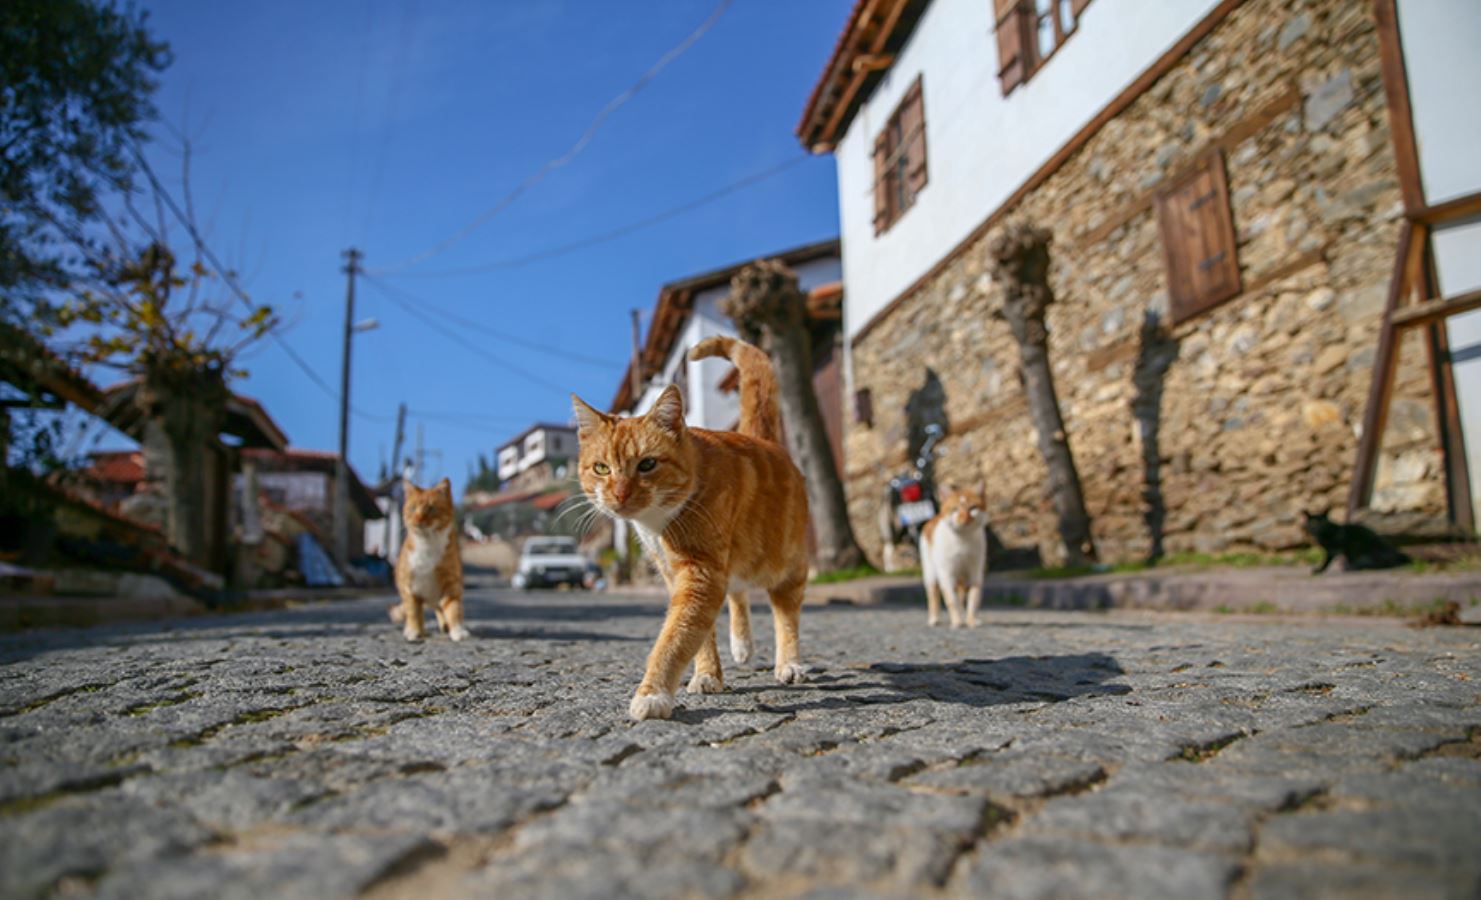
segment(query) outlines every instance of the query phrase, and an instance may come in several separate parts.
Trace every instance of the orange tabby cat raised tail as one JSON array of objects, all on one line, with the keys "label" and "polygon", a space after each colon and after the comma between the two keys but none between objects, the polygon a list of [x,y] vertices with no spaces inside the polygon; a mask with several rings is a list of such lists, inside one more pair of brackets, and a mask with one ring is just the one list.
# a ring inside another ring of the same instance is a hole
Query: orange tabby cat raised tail
[{"label": "orange tabby cat raised tail", "polygon": [[626,419],[605,415],[573,396],[580,446],[580,481],[588,497],[606,514],[633,522],[644,545],[665,579],[670,595],[668,613],[628,712],[634,719],[670,718],[682,673],[692,659],[696,670],[688,686],[689,693],[712,693],[725,688],[715,638],[715,622],[726,596],[753,586],[766,590],[773,608],[776,637],[775,678],[784,683],[802,682],[806,674],[798,650],[799,619],[808,569],[806,496],[801,474],[774,437],[779,434],[773,373],[765,353],[731,338],[712,338],[695,347],[691,359],[723,354],[741,369],[741,432],[717,432],[685,425],[682,394],[673,384],[664,390],[646,415]]}]

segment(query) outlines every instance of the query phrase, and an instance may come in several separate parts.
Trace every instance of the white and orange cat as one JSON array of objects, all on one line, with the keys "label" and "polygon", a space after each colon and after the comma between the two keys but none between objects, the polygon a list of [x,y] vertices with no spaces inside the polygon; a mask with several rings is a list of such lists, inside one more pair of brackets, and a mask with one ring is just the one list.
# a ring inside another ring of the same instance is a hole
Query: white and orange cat
[{"label": "white and orange cat", "polygon": [[961,605],[965,600],[965,625],[976,626],[987,554],[985,511],[985,484],[973,489],[958,490],[946,484],[941,511],[923,527],[920,542],[920,559],[928,606],[928,626],[939,624],[939,605],[943,594],[952,629],[963,625]]},{"label": "white and orange cat", "polygon": [[729,337],[711,337],[694,346],[688,358],[725,357],[740,371],[740,421],[735,433],[687,427],[680,390],[670,384],[644,416],[621,419],[601,413],[573,395],[580,447],[580,483],[595,507],[610,516],[631,521],[666,582],[670,597],[667,615],[628,711],[635,720],[671,717],[682,672],[693,659],[696,671],[688,686],[689,693],[713,693],[725,689],[714,631],[718,613],[730,596],[732,656],[744,663],[752,651],[746,588],[765,589],[773,609],[776,639],[775,677],[782,683],[802,682],[806,675],[798,650],[799,619],[808,572],[808,510],[803,478],[781,445],[775,376],[765,352]]},{"label": "white and orange cat", "polygon": [[455,512],[449,479],[444,478],[431,489],[420,489],[409,480],[404,481],[403,519],[407,534],[396,563],[395,580],[402,603],[390,610],[392,621],[403,624],[403,634],[409,642],[424,638],[424,604],[433,608],[440,629],[454,641],[464,640],[471,635],[462,622],[463,572],[455,526]]}]

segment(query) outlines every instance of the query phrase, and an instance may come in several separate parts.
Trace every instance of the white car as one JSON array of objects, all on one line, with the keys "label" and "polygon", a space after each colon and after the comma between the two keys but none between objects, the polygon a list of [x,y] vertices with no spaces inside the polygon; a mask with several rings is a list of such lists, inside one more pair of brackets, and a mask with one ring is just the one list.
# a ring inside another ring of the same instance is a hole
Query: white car
[{"label": "white car", "polygon": [[560,536],[542,536],[528,538],[522,550],[517,569],[511,579],[512,586],[519,589],[530,589],[550,587],[566,584],[574,588],[583,587],[586,574],[590,564],[578,551],[576,538]]}]

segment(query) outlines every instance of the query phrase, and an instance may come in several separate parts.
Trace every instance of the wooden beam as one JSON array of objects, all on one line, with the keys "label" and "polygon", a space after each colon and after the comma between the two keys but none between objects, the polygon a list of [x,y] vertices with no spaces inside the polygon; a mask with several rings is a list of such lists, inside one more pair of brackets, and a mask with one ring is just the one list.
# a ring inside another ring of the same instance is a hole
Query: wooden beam
[{"label": "wooden beam", "polygon": [[[1426,333],[1439,434],[1446,474],[1447,504],[1450,520],[1469,534],[1474,532],[1475,520],[1468,462],[1446,326],[1442,320],[1430,325]],[[1427,241],[1421,284],[1426,296],[1438,293],[1439,278],[1432,242]]]},{"label": "wooden beam", "polygon": [[1410,100],[1410,96],[1400,36],[1396,0],[1373,0],[1379,44],[1382,78],[1390,117],[1397,172],[1406,213],[1413,214],[1425,206]]},{"label": "wooden beam", "polygon": [[[838,134],[842,122],[870,73],[854,68],[841,97],[823,128],[821,133],[831,139]],[[908,4],[905,0],[893,0],[891,7],[886,13],[882,22],[870,35],[860,35],[866,44],[864,55],[873,55],[881,53],[888,38]],[[873,15],[873,10],[865,16]]]},{"label": "wooden beam", "polygon": [[1430,206],[1425,206],[1410,213],[1411,220],[1433,226],[1476,215],[1481,214],[1481,191],[1459,197]]},{"label": "wooden beam", "polygon": [[1349,517],[1367,506],[1371,498],[1382,435],[1385,428],[1397,359],[1397,331],[1391,321],[1409,291],[1412,273],[1417,272],[1425,242],[1425,226],[1407,222],[1402,225],[1379,337],[1379,341],[1349,494],[1347,509]]},{"label": "wooden beam", "polygon": [[1395,313],[1392,318],[1392,324],[1395,329],[1401,330],[1438,323],[1450,317],[1481,308],[1481,290],[1474,290],[1450,298],[1432,299],[1419,303]]},{"label": "wooden beam", "polygon": [[852,66],[852,71],[857,74],[877,71],[889,68],[893,63],[895,58],[894,54],[886,53],[872,53],[862,55],[854,59]]}]

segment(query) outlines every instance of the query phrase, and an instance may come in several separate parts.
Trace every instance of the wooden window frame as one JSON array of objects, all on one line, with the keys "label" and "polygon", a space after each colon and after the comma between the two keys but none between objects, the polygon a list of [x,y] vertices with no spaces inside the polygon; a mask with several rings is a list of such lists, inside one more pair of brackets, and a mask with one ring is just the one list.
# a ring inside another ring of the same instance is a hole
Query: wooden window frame
[{"label": "wooden window frame", "polygon": [[[1002,93],[1006,96],[1033,77],[1059,50],[1070,37],[1078,32],[1081,16],[1091,0],[1049,0],[1050,10],[1045,13],[1038,12],[1036,0],[1014,0],[1003,13],[998,13],[998,0],[991,0],[999,61],[999,77]],[[1038,38],[1040,24],[1046,17],[1051,21],[1055,35],[1054,46],[1046,53],[1041,51]],[[1066,2],[1069,6],[1071,21],[1067,29],[1061,18],[1061,10]],[[1004,62],[1001,55],[1015,43],[1017,47],[1016,53],[1010,61]]]},{"label": "wooden window frame", "polygon": [[[895,106],[875,140],[873,153],[874,169],[874,234],[878,236],[888,231],[915,205],[920,193],[929,182],[928,152],[922,75],[918,75]],[[919,110],[919,123],[906,134],[905,121],[911,105]],[[918,166],[912,166],[912,160],[916,158],[918,145]]]},{"label": "wooden window frame", "polygon": [[[1155,200],[1167,283],[1171,324],[1176,325],[1196,317],[1240,295],[1243,289],[1223,151],[1215,149],[1203,155],[1195,166],[1166,189],[1158,193]],[[1194,209],[1206,203],[1213,204],[1207,223],[1211,225],[1220,250],[1214,255],[1196,261],[1178,251],[1187,247],[1185,236],[1176,230],[1175,216],[1170,211],[1174,203],[1186,202],[1186,190],[1206,174],[1212,181],[1209,192],[1194,201]],[[1194,267],[1203,271],[1212,265],[1228,265],[1228,277],[1217,287],[1198,293],[1192,280]]]}]

